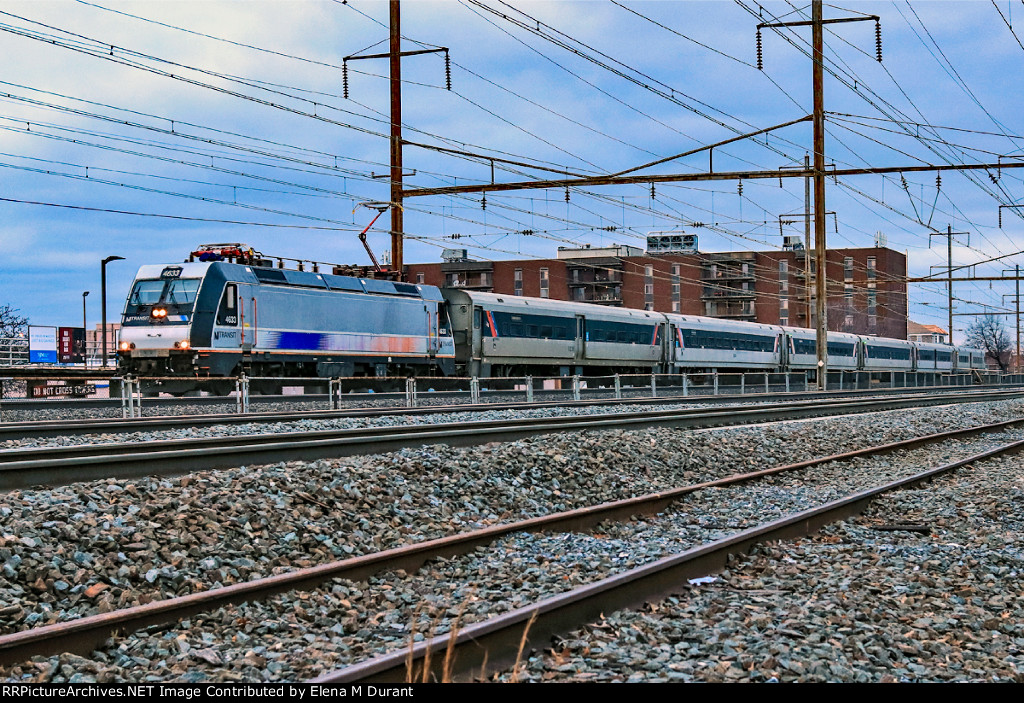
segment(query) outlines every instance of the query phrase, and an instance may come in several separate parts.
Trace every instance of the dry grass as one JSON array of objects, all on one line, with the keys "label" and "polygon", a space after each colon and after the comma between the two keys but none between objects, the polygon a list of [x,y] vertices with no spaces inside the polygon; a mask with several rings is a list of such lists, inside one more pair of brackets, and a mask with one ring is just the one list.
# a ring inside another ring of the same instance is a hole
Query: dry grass
[{"label": "dry grass", "polygon": [[520,643],[510,682],[515,683],[519,683],[519,674],[521,659],[528,637],[529,631],[536,620],[538,615],[538,611],[534,611],[523,632]]}]

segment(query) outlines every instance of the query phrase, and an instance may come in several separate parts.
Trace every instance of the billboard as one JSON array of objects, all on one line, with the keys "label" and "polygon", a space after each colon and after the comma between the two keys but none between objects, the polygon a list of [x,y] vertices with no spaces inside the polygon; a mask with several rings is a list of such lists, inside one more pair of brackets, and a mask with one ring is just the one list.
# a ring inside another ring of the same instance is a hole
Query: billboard
[{"label": "billboard", "polygon": [[29,326],[29,363],[57,363],[57,327]]},{"label": "billboard", "polygon": [[85,363],[85,349],[86,333],[85,328],[60,327],[58,330],[58,359],[60,363],[64,364],[68,363],[77,364]]}]

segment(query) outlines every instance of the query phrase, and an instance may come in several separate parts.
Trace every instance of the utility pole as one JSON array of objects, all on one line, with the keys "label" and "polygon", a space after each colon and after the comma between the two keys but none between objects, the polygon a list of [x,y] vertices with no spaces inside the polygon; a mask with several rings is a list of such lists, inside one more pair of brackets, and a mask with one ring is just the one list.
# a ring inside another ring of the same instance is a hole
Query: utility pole
[{"label": "utility pole", "polygon": [[[812,299],[813,301],[810,260],[811,240],[811,180],[809,176],[804,178],[805,184],[805,236],[804,251],[805,291],[806,314],[805,318],[808,325],[810,325],[811,317]],[[810,156],[805,153],[804,166],[806,171],[810,170]]]},{"label": "utility pole", "polygon": [[404,188],[402,121],[401,64],[402,56],[436,53],[445,53],[446,88],[451,91],[449,49],[444,47],[401,52],[400,0],[389,0],[389,52],[385,54],[355,55],[346,56],[343,60],[343,84],[344,98],[348,98],[348,81],[347,62],[356,60],[389,58],[390,113],[390,166],[389,170],[390,196],[391,271],[397,280],[404,279],[404,215],[403,202],[408,193]]},{"label": "utility pole", "polygon": [[[812,0],[812,14],[811,21],[764,23],[758,25],[758,67],[761,68],[761,51],[760,30],[764,28],[779,28],[811,25],[812,29],[813,145],[814,235],[816,271],[815,286],[816,341],[817,357],[817,386],[819,390],[826,390],[828,365],[827,354],[827,280],[826,263],[825,148],[824,76],[823,59],[823,25],[829,23],[874,20],[878,24],[878,16],[824,20],[822,12],[823,0]],[[881,62],[880,33],[876,30],[877,58]]]},{"label": "utility pole", "polygon": [[[1015,302],[1016,326],[1016,344],[1014,362],[1014,370],[1019,374],[1021,366],[1020,362],[1021,346],[1021,302],[1020,283],[1021,277],[1020,270],[1020,266],[1016,265],[1014,270],[1004,270],[1003,273],[1013,273],[1015,280],[1015,293],[1013,296]],[[1004,295],[1003,298],[1005,303],[1005,298],[1010,296]]]},{"label": "utility pole", "polygon": [[390,119],[391,123],[390,142],[391,244],[392,261],[391,268],[400,282],[404,277],[403,248],[404,242],[402,136],[401,127],[401,112],[402,108],[401,95],[400,0],[390,0],[390,43],[389,47],[390,79]]},{"label": "utility pole", "polygon": [[929,243],[932,236],[947,237],[947,294],[949,344],[953,345],[953,278],[951,273],[953,269],[952,260],[952,237],[956,235],[960,236],[965,235],[969,237],[969,232],[952,232],[951,225],[947,225],[947,233],[935,232],[929,234]]},{"label": "utility pole", "polygon": [[815,286],[817,297],[815,303],[817,319],[816,337],[817,359],[817,385],[819,390],[826,390],[827,382],[827,289],[825,208],[824,107],[822,0],[812,0],[813,91],[814,210],[816,275]]}]

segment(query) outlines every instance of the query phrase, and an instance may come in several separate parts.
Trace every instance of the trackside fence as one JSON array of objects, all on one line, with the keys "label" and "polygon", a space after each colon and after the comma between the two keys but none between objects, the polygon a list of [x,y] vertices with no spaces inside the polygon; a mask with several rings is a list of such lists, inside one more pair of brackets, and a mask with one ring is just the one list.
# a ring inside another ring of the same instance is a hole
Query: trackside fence
[{"label": "trackside fence", "polygon": [[[365,407],[415,408],[436,405],[484,406],[501,403],[541,403],[607,400],[697,398],[704,396],[750,396],[814,392],[818,388],[812,372],[777,373],[753,371],[724,373],[629,374],[497,377],[442,377],[275,378],[243,375],[229,378],[156,378],[116,377],[109,380],[110,403],[120,403],[122,417],[140,417],[145,412],[169,414],[194,402],[194,408],[177,412],[204,413],[245,413],[269,410],[332,410]],[[832,391],[958,387],[1024,384],[1024,374],[969,373],[833,370],[828,373],[826,389]],[[4,419],[2,401],[24,403],[32,384],[83,384],[83,380],[35,377],[0,378],[0,419]],[[72,406],[99,399],[77,399],[58,394],[30,402],[31,408],[46,406],[58,398]]]}]

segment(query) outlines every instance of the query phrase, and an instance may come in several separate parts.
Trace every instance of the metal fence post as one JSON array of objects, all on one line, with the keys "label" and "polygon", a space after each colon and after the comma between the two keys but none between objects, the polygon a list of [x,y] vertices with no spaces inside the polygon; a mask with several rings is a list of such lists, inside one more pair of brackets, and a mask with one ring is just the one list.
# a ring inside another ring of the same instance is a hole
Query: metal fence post
[{"label": "metal fence post", "polygon": [[719,375],[716,369],[713,373],[713,395],[717,396],[719,393]]},{"label": "metal fence post", "polygon": [[577,401],[581,400],[580,385],[580,378],[577,374],[572,377],[573,400]]},{"label": "metal fence post", "polygon": [[[122,381],[121,388],[122,414],[122,418],[133,418],[142,416],[141,399],[141,385],[139,381],[130,376],[126,376]],[[138,410],[136,416],[136,401]]]},{"label": "metal fence post", "polygon": [[341,378],[332,378],[329,383],[329,391],[331,407],[332,409],[336,410],[340,409],[341,403]]},{"label": "metal fence post", "polygon": [[683,397],[688,396],[688,376],[684,373],[682,376],[682,393]]},{"label": "metal fence post", "polygon": [[745,395],[745,373],[740,372],[740,395]]},{"label": "metal fence post", "polygon": [[652,399],[657,397],[656,381],[656,377],[653,372],[651,375],[651,384],[650,382],[651,387]]},{"label": "metal fence post", "polygon": [[840,370],[839,383],[839,389],[840,391],[844,390],[844,384],[845,372],[844,370]]},{"label": "metal fence post", "polygon": [[530,403],[534,402],[533,376],[525,376],[526,396],[526,401]]},{"label": "metal fence post", "polygon": [[236,380],[236,412],[242,414],[249,412],[249,381],[243,372]]},{"label": "metal fence post", "polygon": [[615,399],[622,399],[621,379],[620,375],[617,372],[614,376]]},{"label": "metal fence post", "polygon": [[480,394],[479,377],[473,376],[470,381],[471,404],[480,404]]},{"label": "metal fence post", "polygon": [[787,372],[785,375],[785,392],[788,394],[790,391],[790,374]]},{"label": "metal fence post", "polygon": [[765,394],[769,394],[769,375],[766,371],[764,375],[765,380],[764,384],[765,390]]},{"label": "metal fence post", "polygon": [[409,376],[406,380],[406,407],[416,407],[417,402],[415,378]]}]

